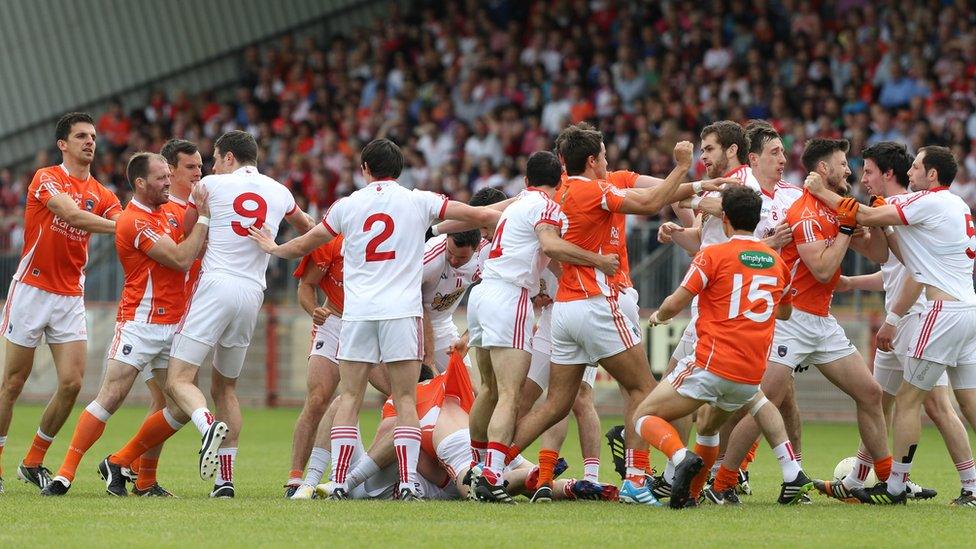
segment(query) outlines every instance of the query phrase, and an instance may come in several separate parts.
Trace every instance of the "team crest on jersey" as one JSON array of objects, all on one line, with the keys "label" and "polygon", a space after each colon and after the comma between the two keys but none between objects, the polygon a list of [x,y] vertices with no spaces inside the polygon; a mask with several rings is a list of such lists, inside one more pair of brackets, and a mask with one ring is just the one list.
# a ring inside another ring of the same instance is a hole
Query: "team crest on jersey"
[{"label": "team crest on jersey", "polygon": [[131,352],[133,347],[129,344],[125,344],[122,349],[122,351],[123,355],[128,356]]},{"label": "team crest on jersey", "polygon": [[801,219],[814,219],[817,217],[816,215],[813,211],[808,208],[804,208],[803,212],[801,214]]},{"label": "team crest on jersey", "polygon": [[785,357],[788,351],[788,347],[784,345],[779,345],[777,349],[777,353],[780,358]]},{"label": "team crest on jersey", "polygon": [[93,211],[95,204],[94,200],[90,199],[86,199],[84,205],[85,205],[85,209],[90,212]]},{"label": "team crest on jersey", "polygon": [[693,264],[699,267],[705,267],[707,262],[705,257],[704,254],[700,253],[695,257],[694,261],[693,259]]},{"label": "team crest on jersey", "polygon": [[323,347],[324,343],[323,341],[317,341],[315,344],[315,348],[316,350],[320,350]]}]

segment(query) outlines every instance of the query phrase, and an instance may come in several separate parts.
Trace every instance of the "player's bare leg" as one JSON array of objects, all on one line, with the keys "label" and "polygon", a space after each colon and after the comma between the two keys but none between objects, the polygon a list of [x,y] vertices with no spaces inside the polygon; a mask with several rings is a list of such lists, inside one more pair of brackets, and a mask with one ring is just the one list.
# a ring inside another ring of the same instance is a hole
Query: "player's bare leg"
[{"label": "player's bare leg", "polygon": [[[5,340],[5,355],[3,377],[0,383],[0,442],[4,442],[9,431],[9,427],[12,419],[13,407],[20,395],[32,369],[35,349],[30,347],[25,347]],[[3,444],[0,444],[0,456],[2,458]],[[2,478],[2,463],[0,463],[0,478]]]},{"label": "player's bare leg", "polygon": [[512,440],[515,428],[521,387],[525,381],[531,359],[531,353],[520,349],[493,347],[489,351],[497,399],[487,428],[488,442],[484,468],[480,477],[476,479],[475,490],[481,500],[512,503],[511,498],[505,491],[503,473],[511,457]]},{"label": "player's bare leg", "polygon": [[480,386],[470,412],[469,419],[469,425],[472,449],[472,465],[484,462],[488,439],[488,424],[498,399],[496,384],[491,364],[490,352],[486,349],[475,348],[475,359],[480,375]]},{"label": "player's bare leg", "polygon": [[303,407],[296,422],[294,429],[291,462],[291,469],[286,487],[297,486],[301,484],[301,477],[309,458],[316,435],[316,431],[338,385],[339,380],[338,365],[319,355],[311,355],[308,361],[307,384],[307,392]]},{"label": "player's bare leg", "polygon": [[400,474],[398,493],[401,500],[414,498],[422,496],[417,487],[417,467],[421,443],[420,425],[416,410],[416,386],[421,370],[421,363],[418,359],[387,363],[393,400],[397,410],[397,420],[393,435],[396,452],[398,457]]},{"label": "player's bare leg", "polygon": [[[967,422],[972,429],[976,430],[976,389],[962,389],[954,391],[961,411]],[[963,398],[959,398],[961,394]]]},{"label": "player's bare leg", "polygon": [[207,408],[206,398],[195,382],[199,366],[171,356],[165,386],[167,394],[184,414],[189,416],[202,436],[199,458],[199,471],[202,479],[207,480],[213,477],[219,467],[217,452],[228,431],[228,425],[222,421],[217,421]]},{"label": "player's bare leg", "polygon": [[[221,375],[216,366],[212,369],[211,394],[214,404],[215,417],[227,424],[228,432],[217,454],[219,466],[215,479],[215,498],[221,495],[216,491],[222,486],[233,485],[233,473],[237,457],[239,437],[242,427],[242,416],[236,390],[237,379]],[[215,365],[219,359],[215,356]]]},{"label": "player's bare leg", "polygon": [[347,498],[348,491],[345,482],[350,469],[352,455],[360,440],[358,425],[358,416],[365,393],[370,369],[374,366],[368,363],[339,360],[340,379],[339,386],[339,398],[330,434],[330,441],[333,479],[336,484],[335,491],[329,496],[335,499]]},{"label": "player's bare leg", "polygon": [[542,403],[531,410],[526,416],[521,418],[515,428],[510,456],[516,454],[529,445],[538,438],[548,429],[557,423],[569,413],[578,393],[586,365],[562,365],[552,364],[550,368],[549,387],[546,399]]},{"label": "player's bare leg", "polygon": [[599,482],[601,425],[599,416],[596,410],[593,398],[593,388],[582,382],[576,400],[573,405],[573,412],[578,425],[581,453],[584,460],[584,474],[583,479],[594,483]]},{"label": "player's bare leg", "polygon": [[782,418],[786,427],[788,436],[795,452],[798,461],[802,463],[802,423],[800,411],[796,399],[796,390],[794,382],[787,385],[787,394],[779,407]]},{"label": "player's bare leg", "polygon": [[[690,414],[688,415],[674,420],[670,422],[678,432],[682,442],[687,445],[694,422],[695,414]],[[678,360],[672,357],[669,360],[667,367],[662,377],[662,379],[666,378],[677,366]]]}]

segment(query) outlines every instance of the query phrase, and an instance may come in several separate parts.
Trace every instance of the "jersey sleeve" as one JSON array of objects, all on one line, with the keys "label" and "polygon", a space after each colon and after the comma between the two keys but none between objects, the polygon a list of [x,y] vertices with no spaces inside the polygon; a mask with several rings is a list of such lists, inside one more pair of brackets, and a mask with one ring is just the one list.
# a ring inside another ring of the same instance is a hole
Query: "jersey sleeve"
[{"label": "jersey sleeve", "polygon": [[794,242],[799,245],[800,244],[812,243],[826,239],[823,232],[820,220],[813,218],[808,219],[801,219],[797,222],[791,225],[791,229]]},{"label": "jersey sleeve", "polygon": [[282,191],[283,199],[285,207],[285,217],[289,216],[293,214],[298,210],[298,206],[292,193],[292,192],[282,185],[281,187]]},{"label": "jersey sleeve", "polygon": [[99,202],[100,212],[93,212],[107,219],[121,212],[121,205],[117,195],[109,189],[101,185],[100,192],[100,200]]},{"label": "jersey sleeve", "polygon": [[53,197],[63,193],[63,189],[61,183],[50,173],[45,170],[39,170],[35,174],[31,187],[34,197],[40,201],[42,205],[47,206],[47,202]]},{"label": "jersey sleeve", "polygon": [[608,173],[607,180],[610,184],[618,188],[622,188],[622,189],[635,187],[639,174],[631,171],[621,170]]},{"label": "jersey sleeve", "polygon": [[699,252],[690,266],[680,286],[696,295],[702,292],[708,285],[710,276],[709,275],[714,263],[714,259],[707,253],[707,249]]},{"label": "jersey sleeve", "polygon": [[130,240],[134,248],[138,249],[147,255],[149,251],[163,235],[154,228],[151,224],[139,219],[134,219],[124,224],[123,227],[117,227],[117,231],[124,231],[125,238]]},{"label": "jersey sleeve", "polygon": [[428,216],[430,224],[434,221],[443,220],[449,200],[446,196],[428,191],[414,189],[413,192],[422,205],[422,211]]},{"label": "jersey sleeve", "polygon": [[563,225],[563,215],[559,206],[555,201],[547,200],[537,205],[533,210],[533,225],[536,229],[541,225],[546,224],[561,229]]},{"label": "jersey sleeve", "polygon": [[323,224],[333,237],[337,236],[342,233],[342,223],[343,217],[348,201],[345,199],[341,199],[331,205],[323,218],[322,224]]},{"label": "jersey sleeve", "polygon": [[928,200],[927,198],[931,193],[925,191],[921,191],[910,196],[895,205],[900,218],[904,225],[915,225],[924,223],[936,217],[942,209],[936,200]]},{"label": "jersey sleeve", "polygon": [[427,249],[425,253],[425,257],[422,268],[422,291],[425,292],[433,285],[437,284],[440,278],[442,261],[437,261],[436,257],[441,254],[431,251],[437,246],[434,246]]},{"label": "jersey sleeve", "polygon": [[601,208],[608,211],[616,213],[620,211],[626,196],[626,191],[607,183],[601,183],[600,188],[602,192],[600,203]]}]

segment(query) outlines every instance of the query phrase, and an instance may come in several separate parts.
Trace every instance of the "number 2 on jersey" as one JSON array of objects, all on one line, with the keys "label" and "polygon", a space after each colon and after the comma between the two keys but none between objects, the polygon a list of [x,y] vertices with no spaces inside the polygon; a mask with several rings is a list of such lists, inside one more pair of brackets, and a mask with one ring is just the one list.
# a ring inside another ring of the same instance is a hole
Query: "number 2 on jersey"
[{"label": "number 2 on jersey", "polygon": [[502,236],[507,218],[498,225],[494,234],[493,245],[490,250],[488,258],[491,259],[499,257],[504,253],[501,244]]},{"label": "number 2 on jersey", "polygon": [[363,232],[369,232],[376,223],[382,223],[383,227],[382,231],[368,242],[366,247],[365,262],[377,262],[395,259],[396,255],[395,250],[385,251],[377,251],[377,248],[393,234],[394,228],[394,221],[388,214],[382,213],[376,213],[371,215],[364,221]]},{"label": "number 2 on jersey", "polygon": [[736,318],[740,313],[748,319],[758,323],[762,323],[769,319],[773,312],[774,302],[771,292],[760,286],[774,286],[778,280],[774,277],[757,275],[752,277],[748,290],[747,299],[750,304],[755,302],[763,301],[767,304],[764,311],[757,313],[753,312],[748,305],[746,311],[741,311],[741,301],[744,284],[743,274],[734,274],[733,279],[733,286],[729,308],[729,319]]},{"label": "number 2 on jersey", "polygon": [[[246,219],[254,219],[252,225],[257,229],[261,229],[266,220],[268,206],[264,198],[255,193],[248,192],[240,195],[235,198],[233,204],[234,212]],[[248,227],[246,227],[240,222],[235,220],[230,223],[233,231],[240,236],[245,237],[249,236]],[[246,204],[249,201],[255,203],[255,207],[251,208]]]},{"label": "number 2 on jersey", "polygon": [[[974,226],[974,222],[972,214],[965,214],[965,220],[966,224],[967,236],[971,241],[976,237],[976,226]],[[967,246],[966,253],[968,258],[972,259],[976,259],[976,250],[973,249]]]}]

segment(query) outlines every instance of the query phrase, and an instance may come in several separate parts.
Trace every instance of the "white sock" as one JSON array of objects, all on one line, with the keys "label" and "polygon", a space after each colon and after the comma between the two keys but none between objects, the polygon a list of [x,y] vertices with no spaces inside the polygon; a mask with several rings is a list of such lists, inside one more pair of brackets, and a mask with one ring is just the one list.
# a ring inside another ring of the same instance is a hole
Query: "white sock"
[{"label": "white sock", "polygon": [[[399,465],[399,476],[400,488],[406,487],[412,490],[416,490],[417,478],[417,472],[421,443],[421,429],[417,427],[402,426],[394,428],[394,445]],[[498,463],[503,467],[505,457],[503,453]],[[498,475],[501,476],[501,470]]]},{"label": "white sock", "polygon": [[346,483],[350,490],[364,483],[370,477],[380,471],[379,467],[373,459],[369,456],[365,454],[358,462],[356,466],[347,476]]},{"label": "white sock", "polygon": [[314,447],[311,452],[306,469],[304,484],[314,487],[320,483],[327,465],[331,460],[331,455],[330,451],[320,447]]},{"label": "white sock", "polygon": [[346,479],[354,452],[359,443],[360,436],[358,427],[350,426],[337,426],[332,428],[331,433],[331,443],[332,473],[334,481],[344,488]]},{"label": "white sock", "polygon": [[517,469],[526,461],[522,454],[518,454],[506,467],[505,470],[508,471],[512,470]]},{"label": "white sock", "polygon": [[[713,465],[710,471],[710,477],[714,478],[717,475],[718,471],[724,460],[725,454],[721,452],[717,457],[716,461]],[[672,476],[669,482],[673,482],[673,468],[671,474]]]},{"label": "white sock", "polygon": [[169,426],[175,430],[181,429],[185,424],[184,422],[181,422],[174,417],[168,407],[163,409],[163,416]]},{"label": "white sock", "polygon": [[191,420],[202,435],[206,433],[214,422],[214,416],[207,408],[203,407],[204,408],[199,408],[193,411],[191,415]]},{"label": "white sock", "polygon": [[217,454],[219,465],[215,482],[217,486],[227,483],[233,482],[233,471],[238,450],[235,446],[234,448],[220,448]]},{"label": "white sock", "polygon": [[103,423],[107,423],[112,414],[106,410],[99,404],[95,401],[92,401],[86,406],[85,410],[90,414]]},{"label": "white sock", "polygon": [[955,465],[960,478],[961,486],[963,489],[976,494],[976,462],[971,459],[969,460]]},{"label": "white sock", "polygon": [[675,472],[675,467],[673,462],[669,458],[666,463],[663,475],[664,480],[669,484],[673,484]]},{"label": "white sock", "polygon": [[502,478],[505,466],[505,458],[507,451],[505,446],[499,443],[489,442],[485,458],[485,470],[492,474],[486,478],[498,484],[502,484],[503,480]]},{"label": "white sock", "polygon": [[873,459],[865,451],[859,450],[855,458],[855,463],[851,471],[842,480],[844,487],[849,489],[862,488],[867,477],[873,466]]},{"label": "white sock", "polygon": [[673,463],[677,465],[681,463],[685,457],[687,453],[687,449],[683,447],[676,451],[670,458]]},{"label": "white sock", "polygon": [[584,473],[583,480],[596,483],[599,482],[599,477],[600,459],[598,458],[584,458],[583,465],[584,463]]},{"label": "white sock", "polygon": [[793,482],[801,471],[799,464],[796,460],[795,455],[792,449],[792,444],[788,440],[772,449],[780,465],[784,482]]},{"label": "white sock", "polygon": [[706,447],[715,447],[719,446],[720,442],[720,435],[717,434],[713,435],[696,435],[696,444]]},{"label": "white sock", "polygon": [[37,432],[36,430],[36,435],[43,440],[47,441],[48,442],[52,442],[54,438],[53,436],[46,435],[46,434],[42,432],[40,428],[38,428]]},{"label": "white sock", "polygon": [[890,495],[901,495],[905,490],[905,486],[908,479],[912,463],[910,462],[900,462],[896,461],[892,463],[892,469],[887,484],[887,490]]},{"label": "white sock", "polygon": [[802,453],[798,452],[795,452],[795,459],[800,466],[802,470]]}]

